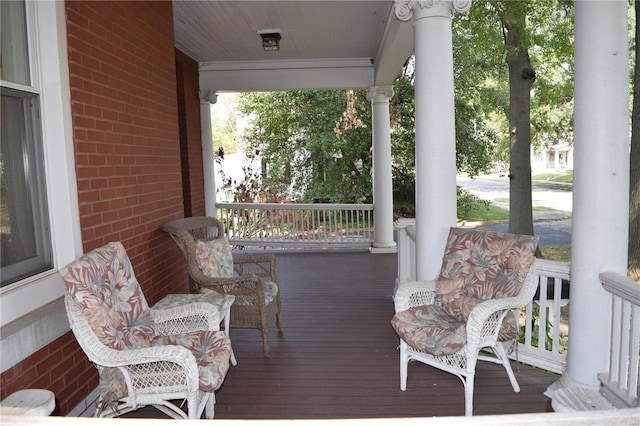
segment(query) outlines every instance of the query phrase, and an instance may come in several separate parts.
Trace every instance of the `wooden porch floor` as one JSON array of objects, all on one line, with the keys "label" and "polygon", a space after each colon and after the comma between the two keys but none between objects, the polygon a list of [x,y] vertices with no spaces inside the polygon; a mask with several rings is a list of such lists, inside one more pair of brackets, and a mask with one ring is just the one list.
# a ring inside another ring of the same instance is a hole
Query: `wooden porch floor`
[{"label": "wooden porch floor", "polygon": [[[328,250],[311,252],[293,251],[278,252],[277,257],[282,303],[282,331],[278,332],[274,324],[269,335],[270,357],[262,355],[260,332],[256,330],[231,329],[231,337],[238,364],[231,368],[222,387],[216,394],[216,419],[311,419],[458,416],[464,413],[464,387],[458,377],[419,363],[410,363],[407,390],[403,393],[399,388],[398,339],[390,324],[393,313],[392,291],[397,270],[396,254],[371,254],[367,251]],[[513,367],[521,388],[520,394],[514,392],[502,367],[481,361],[477,367],[474,407],[474,415],[551,412],[550,400],[541,393],[559,377],[554,374],[523,365]],[[149,406],[124,417],[165,418],[162,413]]]}]

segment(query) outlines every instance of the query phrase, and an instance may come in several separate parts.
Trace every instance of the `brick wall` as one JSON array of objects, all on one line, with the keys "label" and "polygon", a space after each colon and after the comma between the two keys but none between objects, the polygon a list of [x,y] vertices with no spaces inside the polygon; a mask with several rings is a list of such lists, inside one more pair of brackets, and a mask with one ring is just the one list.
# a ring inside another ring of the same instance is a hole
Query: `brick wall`
[{"label": "brick wall", "polygon": [[[66,10],[72,119],[83,250],[88,251],[112,241],[122,241],[131,259],[136,276],[150,305],[169,293],[189,291],[185,264],[175,244],[160,228],[163,223],[184,216],[187,206],[193,214],[204,214],[204,200],[201,155],[197,64],[183,54],[176,55],[173,39],[172,2],[102,1],[68,2],[64,5]],[[74,335],[70,332],[3,373],[1,377],[1,399],[21,388],[48,388],[57,395],[59,415],[65,415],[85,398],[98,384],[97,373],[77,344]],[[187,167],[188,197],[183,199],[182,161]],[[181,160],[181,146],[187,148],[188,159]],[[178,106],[178,92],[184,105]],[[180,75],[175,72],[179,63]]]},{"label": "brick wall", "polygon": [[2,400],[19,389],[30,388],[49,389],[54,393],[57,401],[56,408],[53,414],[66,414],[88,395],[97,385],[97,375],[95,367],[91,364],[80,348],[73,334],[69,332],[3,373],[1,378],[2,386]]},{"label": "brick wall", "polygon": [[129,254],[137,277],[149,302],[153,303],[168,293],[177,291],[176,282],[184,282],[182,269],[175,273],[173,259],[177,253],[173,243],[160,228],[166,221],[183,216],[183,199],[173,26],[171,2],[67,2],[68,43],[75,153],[81,225],[85,252],[113,241],[121,241]]}]

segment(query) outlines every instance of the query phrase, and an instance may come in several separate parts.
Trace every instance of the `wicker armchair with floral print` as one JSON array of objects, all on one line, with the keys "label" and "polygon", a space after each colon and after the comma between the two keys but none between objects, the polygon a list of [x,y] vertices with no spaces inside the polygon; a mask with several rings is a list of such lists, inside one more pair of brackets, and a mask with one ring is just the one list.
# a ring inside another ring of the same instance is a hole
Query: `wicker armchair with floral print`
[{"label": "wicker armchair with floral print", "polygon": [[[119,415],[151,404],[171,417],[197,419],[205,412],[207,419],[214,416],[215,392],[221,385],[229,368],[231,344],[227,336],[219,329],[221,318],[219,310],[210,303],[191,303],[165,309],[150,309],[136,279],[130,261],[122,244],[115,242],[87,253],[61,270],[61,275],[65,283],[65,304],[71,328],[80,346],[99,371],[100,389],[95,415],[102,417]],[[173,400],[187,400],[187,413],[171,402]]]},{"label": "wicker armchair with floral print", "polygon": [[478,360],[489,361],[503,365],[515,392],[520,390],[506,353],[515,346],[519,328],[516,320],[520,307],[527,305],[533,298],[538,286],[537,276],[532,266],[537,245],[538,237],[459,228],[450,228],[440,273],[436,280],[428,281],[407,282],[399,286],[394,296],[395,313],[391,324],[400,338],[400,389],[406,390],[408,361],[415,360],[456,375],[462,380],[465,390],[465,415],[472,416],[475,368]]}]

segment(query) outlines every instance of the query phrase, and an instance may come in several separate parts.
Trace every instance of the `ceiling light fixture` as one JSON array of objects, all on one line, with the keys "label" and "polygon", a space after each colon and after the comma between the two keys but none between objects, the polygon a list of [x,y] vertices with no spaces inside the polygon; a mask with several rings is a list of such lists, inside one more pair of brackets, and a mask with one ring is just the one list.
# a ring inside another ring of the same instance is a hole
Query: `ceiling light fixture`
[{"label": "ceiling light fixture", "polygon": [[280,29],[272,29],[270,30],[262,30],[257,32],[262,38],[262,46],[265,51],[279,51],[279,42],[281,39]]}]

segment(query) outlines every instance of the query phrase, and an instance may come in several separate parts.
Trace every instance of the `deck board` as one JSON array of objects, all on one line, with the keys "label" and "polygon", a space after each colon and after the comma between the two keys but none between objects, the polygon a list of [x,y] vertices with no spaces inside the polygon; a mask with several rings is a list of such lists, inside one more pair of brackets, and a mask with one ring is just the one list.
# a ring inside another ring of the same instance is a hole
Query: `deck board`
[{"label": "deck board", "polygon": [[[263,356],[260,335],[257,330],[231,329],[231,337],[238,364],[231,368],[221,388],[216,394],[216,419],[311,419],[455,416],[464,414],[464,392],[462,382],[453,375],[419,363],[410,363],[407,391],[403,392],[399,389],[398,339],[390,324],[393,313],[392,293],[397,270],[396,254],[371,254],[367,251],[347,250],[303,251],[278,251],[277,258],[282,301],[282,332],[272,325],[269,338],[270,357]],[[559,377],[554,374],[523,365],[514,365],[514,371],[521,387],[521,393],[513,392],[506,374],[501,366],[481,361],[477,367],[474,415],[495,414],[551,412],[550,401],[541,393]],[[152,408],[147,407],[126,416],[164,418],[163,414]]]}]

